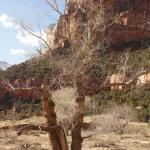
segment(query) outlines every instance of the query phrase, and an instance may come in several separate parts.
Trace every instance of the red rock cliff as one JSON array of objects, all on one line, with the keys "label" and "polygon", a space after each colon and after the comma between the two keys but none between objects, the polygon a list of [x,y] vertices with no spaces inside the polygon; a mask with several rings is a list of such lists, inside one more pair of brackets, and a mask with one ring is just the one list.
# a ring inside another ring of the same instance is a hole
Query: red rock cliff
[{"label": "red rock cliff", "polygon": [[58,24],[58,29],[56,33],[56,37],[55,43],[59,43],[60,37],[57,35],[61,35],[61,40],[63,38],[68,39],[75,44],[78,45],[82,44],[84,38],[85,39],[93,44],[99,46],[101,40],[105,38],[105,42],[110,46],[119,46],[136,42],[140,42],[144,40],[150,40],[150,0],[71,0],[69,1],[67,14],[60,17]]}]

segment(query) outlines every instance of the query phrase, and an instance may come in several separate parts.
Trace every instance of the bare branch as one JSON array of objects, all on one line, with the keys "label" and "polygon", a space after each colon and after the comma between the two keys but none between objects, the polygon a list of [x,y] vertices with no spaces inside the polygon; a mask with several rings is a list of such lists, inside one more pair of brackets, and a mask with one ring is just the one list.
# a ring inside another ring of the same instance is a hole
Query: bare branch
[{"label": "bare branch", "polygon": [[52,0],[54,1],[52,2],[49,0],[44,0],[44,1],[48,6],[49,4],[50,9],[51,8],[60,15],[62,15],[64,14],[60,11],[56,0]]},{"label": "bare branch", "polygon": [[48,132],[49,130],[49,128],[48,127],[40,126],[38,126],[29,124],[25,126],[18,130],[17,133],[19,135],[21,135],[25,132],[32,130],[38,130]]},{"label": "bare branch", "polygon": [[22,28],[23,29],[28,33],[33,36],[37,38],[46,45],[47,49],[50,50],[51,50],[51,48],[47,42],[41,35],[41,32],[40,35],[36,34],[30,27],[26,25],[22,22],[20,22],[20,25]]}]

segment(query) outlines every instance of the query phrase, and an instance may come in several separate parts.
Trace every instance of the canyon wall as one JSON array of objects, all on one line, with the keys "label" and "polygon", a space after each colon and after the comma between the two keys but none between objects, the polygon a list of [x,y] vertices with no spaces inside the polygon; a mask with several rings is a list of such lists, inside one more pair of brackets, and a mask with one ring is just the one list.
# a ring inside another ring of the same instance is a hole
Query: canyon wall
[{"label": "canyon wall", "polygon": [[89,44],[94,45],[99,48],[102,40],[110,47],[123,46],[132,44],[141,42],[145,41],[149,41],[150,37],[150,0],[70,0],[68,4],[67,14],[61,16],[58,22],[55,43],[56,44],[63,39],[69,39],[72,43],[76,45],[80,45],[84,42],[89,42]]}]

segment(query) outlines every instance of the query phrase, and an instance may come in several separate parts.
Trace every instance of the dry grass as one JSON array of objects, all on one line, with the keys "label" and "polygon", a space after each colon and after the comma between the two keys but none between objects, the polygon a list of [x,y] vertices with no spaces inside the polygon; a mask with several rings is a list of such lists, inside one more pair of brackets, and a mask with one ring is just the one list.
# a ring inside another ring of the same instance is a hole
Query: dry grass
[{"label": "dry grass", "polygon": [[12,131],[13,130],[9,130],[7,131],[1,131],[0,136],[0,150],[45,150],[49,149],[49,147],[48,138],[46,134],[41,132],[38,132],[38,135],[37,132],[31,132],[31,133],[20,136],[17,136],[16,132]]},{"label": "dry grass", "polygon": [[[120,135],[121,134],[111,133],[107,133],[95,132],[95,130],[89,130],[83,131],[83,136],[92,135],[90,138],[86,138],[83,143],[83,150],[149,150],[150,144],[150,137],[147,135],[150,135],[150,129],[148,128],[148,124],[144,123],[129,123],[129,124],[124,131],[124,134]],[[10,130],[6,131],[1,131],[0,134],[0,150],[50,150],[48,139],[48,135],[44,132],[38,131],[32,131],[27,133],[20,136],[17,136],[16,132],[12,131],[13,130]],[[33,118],[26,119],[19,122],[20,123],[31,123],[29,122],[36,124],[40,122],[40,123],[44,123],[44,118],[40,117],[31,117]],[[92,118],[90,117],[86,117],[85,120],[87,122],[92,122]],[[5,124],[12,123],[9,121],[5,121],[7,122],[1,122],[0,125],[1,126]],[[69,136],[68,139],[70,145],[71,140]],[[15,123],[13,122],[13,124],[17,124]]]},{"label": "dry grass", "polygon": [[124,134],[130,134],[134,135],[132,134],[141,135],[145,137],[149,137],[150,139],[150,127],[149,129],[148,124],[139,122],[134,123],[136,122],[132,123],[130,123],[126,128],[125,127]]},{"label": "dry grass", "polygon": [[128,124],[130,122],[135,119],[135,114],[131,107],[130,107],[126,105],[117,105],[112,108],[107,110],[106,112],[102,113],[102,115],[94,115],[92,118],[92,127],[104,133],[108,133],[113,132],[123,134],[124,130]]},{"label": "dry grass", "polygon": [[53,91],[52,97],[53,95],[53,100],[55,101],[56,107],[56,111],[58,118],[58,120],[65,119],[67,118],[69,120],[73,115],[75,110],[74,109],[75,103],[74,105],[75,96],[76,98],[75,91],[76,93],[75,89],[71,88],[63,88],[59,90],[58,90],[54,92]]}]

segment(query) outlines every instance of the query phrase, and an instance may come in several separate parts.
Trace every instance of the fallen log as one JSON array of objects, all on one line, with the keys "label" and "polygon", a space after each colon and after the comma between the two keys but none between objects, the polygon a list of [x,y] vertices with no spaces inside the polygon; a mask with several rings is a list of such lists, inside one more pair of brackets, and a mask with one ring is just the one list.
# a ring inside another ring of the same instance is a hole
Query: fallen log
[{"label": "fallen log", "polygon": [[12,130],[16,131],[18,135],[21,134],[26,131],[31,130],[37,130],[46,131],[47,132],[48,127],[45,127],[43,124],[38,126],[30,124],[19,124],[17,125],[10,125],[9,127],[9,125],[1,127],[0,126],[0,131],[4,130],[2,131],[7,130]]},{"label": "fallen log", "polygon": [[45,124],[39,125],[25,124],[19,124],[17,125],[12,125],[8,126],[0,127],[0,131],[3,130],[12,130],[16,131],[18,135],[21,135],[25,132],[32,130],[36,130],[45,131],[46,132],[51,131],[56,128],[60,128],[60,125],[53,126],[49,127],[43,125]]},{"label": "fallen log", "polygon": [[[17,132],[17,135],[22,135],[22,134],[31,130],[37,130],[46,132],[51,131],[56,128],[58,128],[61,126],[59,125],[48,127],[44,126],[44,124],[39,125],[27,124],[19,124],[17,125],[9,125],[1,127],[0,126],[0,131],[11,130],[13,130]],[[82,129],[87,129],[90,125],[91,124],[85,123],[84,123],[82,127]],[[68,136],[70,136],[69,134]]]},{"label": "fallen log", "polygon": [[49,128],[50,127],[42,126],[38,126],[29,124],[21,128],[17,131],[17,135],[21,135],[25,132],[32,130],[38,130],[48,132]]},{"label": "fallen log", "polygon": [[28,125],[29,124],[20,124],[18,125],[10,125],[9,127],[9,125],[1,127],[0,126],[0,131],[3,130],[11,130],[9,129],[17,131],[18,130],[21,128],[22,128]]}]

